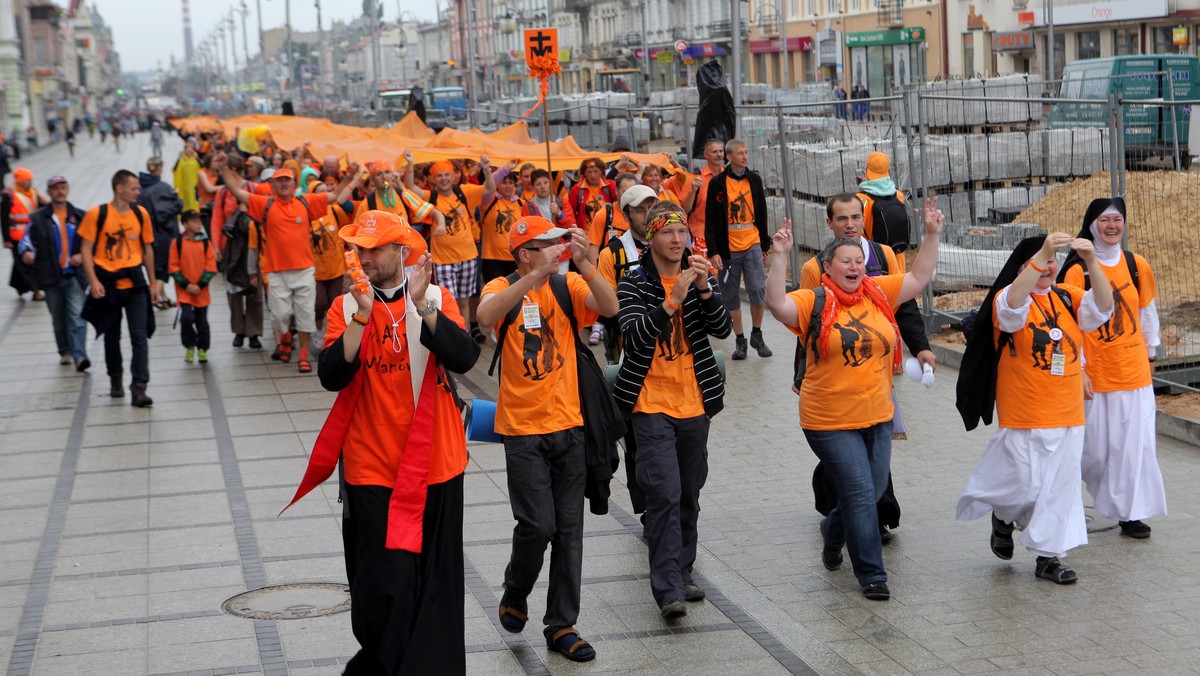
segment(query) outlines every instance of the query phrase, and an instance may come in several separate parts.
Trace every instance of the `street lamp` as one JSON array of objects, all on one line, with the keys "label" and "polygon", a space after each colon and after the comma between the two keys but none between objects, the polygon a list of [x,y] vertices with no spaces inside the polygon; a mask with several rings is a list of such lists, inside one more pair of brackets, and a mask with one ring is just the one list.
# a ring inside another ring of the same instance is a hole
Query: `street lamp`
[{"label": "street lamp", "polygon": [[401,66],[401,86],[406,86],[408,83],[406,62],[405,61],[408,52],[405,38],[402,31],[401,36],[401,40],[396,49],[396,55],[400,62]]}]

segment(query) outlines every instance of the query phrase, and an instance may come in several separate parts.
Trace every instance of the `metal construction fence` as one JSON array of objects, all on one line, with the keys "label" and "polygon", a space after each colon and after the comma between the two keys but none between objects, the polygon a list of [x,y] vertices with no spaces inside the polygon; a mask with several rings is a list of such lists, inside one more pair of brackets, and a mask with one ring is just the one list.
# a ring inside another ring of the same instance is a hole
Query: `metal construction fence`
[{"label": "metal construction fence", "polygon": [[[1183,230],[1191,214],[1200,213],[1200,174],[1191,173],[1186,139],[1192,101],[1127,101],[1114,94],[1102,99],[1057,98],[1060,83],[1044,83],[1035,77],[1011,76],[986,80],[929,83],[889,97],[836,101],[769,92],[760,103],[738,107],[739,134],[751,145],[751,165],[764,177],[772,225],[791,217],[798,249],[792,264],[829,241],[823,205],[835,193],[856,191],[868,154],[879,149],[891,157],[893,178],[910,203],[914,244],[920,244],[923,198],[936,196],[947,219],[936,279],[921,303],[932,328],[943,326],[977,305],[1017,241],[1045,231],[1078,232],[1087,203],[1099,196],[1120,195],[1128,201],[1128,247],[1146,257],[1154,268],[1162,330],[1160,373],[1177,367],[1181,384],[1200,382],[1200,244]],[[605,149],[621,135],[637,150],[672,152],[689,149],[697,104],[683,91],[676,103],[647,107],[615,106],[592,100],[549,102],[550,137],[572,134],[583,147]],[[507,124],[524,117],[514,107],[476,111],[478,123]],[[1136,136],[1125,128],[1130,119],[1153,128],[1148,142],[1125,143]],[[541,137],[541,119],[527,118],[532,134]]]}]

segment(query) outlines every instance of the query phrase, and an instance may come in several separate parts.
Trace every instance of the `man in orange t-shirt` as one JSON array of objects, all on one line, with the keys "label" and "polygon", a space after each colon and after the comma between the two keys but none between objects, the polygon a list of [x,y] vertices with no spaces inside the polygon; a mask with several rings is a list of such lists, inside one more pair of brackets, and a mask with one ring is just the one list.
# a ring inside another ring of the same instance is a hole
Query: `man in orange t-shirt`
[{"label": "man in orange t-shirt", "polygon": [[[510,501],[516,522],[511,555],[505,574],[505,592],[499,607],[501,625],[510,632],[521,633],[527,620],[527,598],[536,583],[548,544],[552,544],[549,588],[544,631],[550,649],[576,662],[594,659],[595,651],[573,628],[579,612],[582,564],[583,507],[587,466],[576,357],[575,329],[596,313],[612,317],[618,310],[616,294],[587,258],[588,244],[584,230],[558,228],[540,216],[525,216],[510,229],[510,248],[517,263],[518,280],[512,285],[505,276],[493,280],[484,287],[479,308],[479,322],[496,329],[501,369],[495,428],[504,438]],[[555,275],[567,250],[581,274]],[[557,300],[558,294],[570,299],[571,315]]]},{"label": "man in orange t-shirt", "polygon": [[463,425],[450,373],[466,373],[476,362],[480,349],[467,332],[456,301],[448,289],[431,284],[432,264],[423,239],[397,214],[369,210],[338,232],[343,240],[356,247],[370,288],[362,295],[353,286],[328,309],[326,338],[317,364],[321,385],[339,395],[313,450],[309,473],[320,467],[318,483],[329,477],[340,454],[344,475],[343,537],[354,634],[362,647],[347,665],[346,673],[376,673],[381,665],[391,665],[387,673],[465,673],[463,534],[463,475],[468,463]]},{"label": "man in orange t-shirt", "polygon": [[316,295],[315,268],[312,256],[312,221],[322,219],[327,213],[330,205],[344,202],[361,179],[358,164],[352,164],[334,191],[300,197],[295,196],[296,178],[293,170],[286,168],[277,169],[270,180],[273,195],[269,196],[248,193],[227,167],[221,167],[226,186],[239,202],[247,205],[250,217],[260,224],[263,235],[263,269],[267,276],[268,304],[274,329],[279,336],[280,361],[289,362],[292,346],[289,323],[295,317],[299,353],[298,366],[301,373],[311,372],[312,368],[309,359],[309,343],[311,335],[315,330]]},{"label": "man in orange t-shirt", "polygon": [[154,286],[153,224],[147,211],[137,203],[141,185],[136,175],[126,170],[118,170],[112,178],[113,199],[110,203],[92,208],[85,214],[76,234],[81,240],[81,257],[84,271],[90,286],[90,300],[85,303],[84,314],[104,336],[106,365],[110,381],[110,396],[124,397],[122,356],[120,351],[122,310],[128,323],[131,347],[131,404],[138,407],[151,407],[154,401],[145,394],[149,378],[148,347],[148,330],[151,317],[151,290]]},{"label": "man in orange t-shirt", "polygon": [[709,273],[706,257],[688,251],[688,222],[682,206],[660,200],[649,208],[645,230],[650,254],[641,256],[641,275],[628,275],[619,281],[620,324],[625,353],[613,393],[623,413],[630,417],[636,442],[636,480],[645,497],[645,533],[648,541],[651,591],[664,619],[674,619],[687,614],[685,602],[705,599],[705,593],[693,580],[692,571],[696,556],[699,495],[708,473],[707,449],[710,421],[723,407],[724,385],[708,337],[726,338],[732,330],[729,314],[715,290],[717,282]]},{"label": "man in orange t-shirt", "polygon": [[726,145],[724,154],[730,164],[709,182],[705,204],[705,240],[709,257],[720,281],[722,298],[730,312],[736,337],[732,360],[744,360],[747,356],[747,342],[744,336],[740,305],[740,286],[743,276],[751,308],[752,328],[749,346],[755,348],[760,359],[771,357],[773,353],[765,344],[761,330],[762,320],[765,309],[765,261],[771,239],[767,231],[767,212],[763,183],[758,174],[748,168],[749,150],[746,141],[733,138]]}]

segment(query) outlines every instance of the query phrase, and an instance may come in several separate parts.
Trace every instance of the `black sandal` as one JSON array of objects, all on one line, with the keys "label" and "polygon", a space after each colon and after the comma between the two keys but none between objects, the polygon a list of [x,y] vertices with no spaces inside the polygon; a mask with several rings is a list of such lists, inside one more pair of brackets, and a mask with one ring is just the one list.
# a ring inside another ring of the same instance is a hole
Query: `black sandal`
[{"label": "black sandal", "polygon": [[547,629],[545,634],[549,650],[560,654],[572,661],[579,662],[585,662],[593,660],[596,655],[594,648],[585,640],[581,638],[577,630],[572,627],[568,627],[552,633]]},{"label": "black sandal", "polygon": [[528,619],[527,612],[527,605],[525,599],[518,600],[511,598],[506,585],[505,590],[499,606],[499,620],[504,629],[512,633],[521,633],[525,627]]},{"label": "black sandal", "polygon": [[1074,584],[1078,578],[1077,574],[1069,567],[1061,563],[1057,557],[1037,557],[1035,573],[1037,578],[1047,579],[1057,584],[1064,585]]},{"label": "black sandal", "polygon": [[992,531],[990,539],[990,547],[992,552],[999,558],[1005,560],[1009,560],[1013,557],[1014,547],[1012,535],[1013,531],[1013,525],[1002,521],[993,513],[991,518],[992,520]]}]

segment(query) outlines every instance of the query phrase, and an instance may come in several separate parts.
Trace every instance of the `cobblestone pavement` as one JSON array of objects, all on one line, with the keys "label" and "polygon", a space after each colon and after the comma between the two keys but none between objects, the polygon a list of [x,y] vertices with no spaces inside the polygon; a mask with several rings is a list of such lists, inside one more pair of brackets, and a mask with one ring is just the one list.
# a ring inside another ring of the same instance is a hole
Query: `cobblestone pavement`
[{"label": "cobblestone pavement", "polygon": [[[955,523],[953,506],[991,431],[964,432],[952,405],[955,372],[943,368],[933,391],[898,383],[912,438],[894,447],[893,471],[904,520],[884,554],[894,596],[889,603],[864,601],[850,572],[823,569],[810,481],[814,458],[801,437],[790,380],[790,336],[768,319],[765,335],[778,356],[731,364],[728,405],[712,426],[709,481],[703,492],[698,579],[709,595],[680,622],[664,625],[649,594],[645,545],[623,488],[616,486],[612,514],[587,517],[582,615],[578,627],[598,650],[595,662],[577,666],[547,652],[536,621],[520,636],[501,631],[495,616],[511,527],[501,447],[473,442],[466,484],[466,640],[471,673],[902,674],[1176,674],[1200,672],[1200,519],[1200,457],[1196,447],[1161,437],[1159,449],[1172,510],[1146,542],[1120,537],[1110,524],[1094,522],[1091,542],[1069,558],[1082,580],[1069,588],[1034,579],[1032,554],[1002,563],[987,550],[987,521]],[[101,343],[91,343],[92,376],[57,365],[48,315],[41,303],[19,302],[4,288],[0,292],[0,541],[0,662],[10,674],[336,674],[355,649],[348,614],[280,621],[240,619],[219,610],[230,595],[267,584],[344,581],[336,489],[326,484],[281,517],[333,398],[313,376],[270,361],[267,352],[229,347],[227,308],[218,300],[213,307],[214,346],[208,367],[186,364],[169,313],[161,313],[151,347],[150,411],[107,398]],[[117,167],[138,169],[150,152],[142,134],[122,151],[84,140],[75,161],[57,146],[24,161],[39,179],[61,172],[72,181],[74,202],[87,208],[109,197],[108,179]],[[496,384],[485,375],[490,348],[462,384],[464,396],[494,396]],[[529,615],[540,617],[545,594],[534,593]],[[11,261],[3,255],[0,273],[6,281]]]}]

